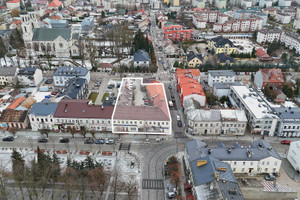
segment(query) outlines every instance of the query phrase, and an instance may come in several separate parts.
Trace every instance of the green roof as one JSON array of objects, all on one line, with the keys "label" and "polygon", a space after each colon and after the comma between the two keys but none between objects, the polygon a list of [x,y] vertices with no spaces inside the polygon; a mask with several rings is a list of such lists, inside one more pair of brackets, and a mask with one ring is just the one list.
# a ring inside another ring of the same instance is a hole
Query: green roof
[{"label": "green roof", "polygon": [[52,41],[56,39],[56,38],[60,36],[66,40],[69,41],[71,37],[71,29],[69,28],[36,28],[38,29],[33,29],[33,31],[34,35],[32,40],[35,41]]}]

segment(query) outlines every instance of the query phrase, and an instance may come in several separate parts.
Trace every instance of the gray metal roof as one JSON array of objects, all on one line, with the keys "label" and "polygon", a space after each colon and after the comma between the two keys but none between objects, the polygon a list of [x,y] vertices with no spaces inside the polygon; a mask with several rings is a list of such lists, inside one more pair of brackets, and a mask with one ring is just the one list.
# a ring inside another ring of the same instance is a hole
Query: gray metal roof
[{"label": "gray metal roof", "polygon": [[215,121],[221,121],[221,117],[220,112],[219,110],[204,110],[197,109],[193,110],[189,110],[186,115],[188,120],[197,121],[205,122],[210,121],[208,122]]},{"label": "gray metal roof", "polygon": [[29,115],[31,114],[37,116],[46,116],[50,115],[54,116],[54,114],[58,105],[58,103],[53,102],[49,102],[48,98],[42,101],[43,102],[34,103],[29,113]]},{"label": "gray metal roof", "polygon": [[89,72],[87,68],[81,67],[76,67],[62,66],[64,67],[59,67],[55,72],[53,76],[72,76],[70,77],[75,76],[84,76]]},{"label": "gray metal roof", "polygon": [[36,41],[52,41],[56,39],[56,38],[60,36],[64,39],[68,41],[71,39],[71,29],[69,28],[36,28],[38,29],[33,29],[33,34],[34,32],[33,39],[31,40]]},{"label": "gray metal roof", "polygon": [[18,68],[14,67],[0,67],[0,76],[15,76],[16,74],[16,69]]},{"label": "gray metal roof", "polygon": [[140,62],[141,61],[150,61],[150,58],[148,53],[143,50],[141,50],[137,51],[134,55],[134,61]]},{"label": "gray metal roof", "polygon": [[57,98],[64,96],[65,96],[71,99],[77,99],[77,97],[78,93],[79,93],[86,82],[86,79],[82,78],[70,78],[67,84],[63,89],[63,92],[59,93],[59,95],[57,95]]},{"label": "gray metal roof", "polygon": [[212,76],[235,76],[235,72],[232,70],[208,70],[208,73]]},{"label": "gray metal roof", "polygon": [[282,107],[278,108],[274,108],[280,118],[283,122],[288,123],[300,123],[300,108],[298,107]]},{"label": "gray metal roof", "polygon": [[230,86],[240,86],[243,84],[239,82],[229,82],[225,83],[219,82],[217,82],[213,84],[214,89],[230,89]]},{"label": "gray metal roof", "polygon": [[186,151],[189,156],[188,160],[191,161],[193,161],[202,157],[206,155],[204,154],[201,155],[201,153],[200,149],[206,146],[207,146],[207,144],[199,140],[191,140],[193,141],[189,141],[185,143],[185,145]]},{"label": "gray metal roof", "polygon": [[36,68],[21,68],[18,73],[18,75],[27,75],[25,76],[30,75],[34,75],[36,70],[38,69]]}]

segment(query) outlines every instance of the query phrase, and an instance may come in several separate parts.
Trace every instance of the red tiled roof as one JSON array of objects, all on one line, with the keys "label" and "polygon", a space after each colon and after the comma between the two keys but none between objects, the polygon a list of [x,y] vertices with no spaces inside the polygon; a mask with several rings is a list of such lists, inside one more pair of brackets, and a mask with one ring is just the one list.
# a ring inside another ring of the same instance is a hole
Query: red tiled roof
[{"label": "red tiled roof", "polygon": [[276,69],[274,68],[270,69],[266,68],[264,69],[260,69],[262,76],[263,82],[282,82],[283,84],[284,80],[284,79],[281,69]]},{"label": "red tiled roof", "polygon": [[194,94],[200,95],[201,96],[205,96],[205,94],[200,84],[188,83],[190,84],[185,84],[181,86],[182,92],[182,96],[185,97],[183,96],[188,96]]},{"label": "red tiled roof", "polygon": [[176,71],[176,75],[177,79],[190,74],[191,75],[195,78],[201,77],[200,76],[200,70],[198,69],[185,69],[177,68]]},{"label": "red tiled roof", "polygon": [[54,19],[61,20],[62,18],[60,16],[54,15],[50,17],[50,19]]},{"label": "red tiled roof", "polygon": [[159,107],[163,112],[166,116],[169,116],[169,112],[168,111],[166,99],[162,84],[148,84],[150,85],[146,85],[146,89],[149,95],[150,99],[152,99],[153,103],[153,106]]},{"label": "red tiled roof", "polygon": [[21,20],[16,20],[12,22],[12,24],[16,24],[17,25],[21,24]]},{"label": "red tiled roof", "polygon": [[54,0],[47,6],[50,7],[58,7],[64,4],[58,0]]},{"label": "red tiled roof", "polygon": [[19,3],[19,0],[14,0],[6,2],[7,3]]},{"label": "red tiled roof", "polygon": [[26,98],[24,97],[20,97],[16,99],[5,109],[12,109],[13,110],[19,106]]},{"label": "red tiled roof", "polygon": [[104,106],[104,109],[101,108],[101,106],[97,106],[95,105],[89,104],[90,100],[84,99],[64,99],[66,100],[61,100],[58,104],[56,111],[54,115],[55,117],[68,118],[90,118],[107,119],[111,119],[114,107],[112,106]]},{"label": "red tiled roof", "polygon": [[109,63],[100,63],[99,66],[99,68],[113,68],[113,65]]}]

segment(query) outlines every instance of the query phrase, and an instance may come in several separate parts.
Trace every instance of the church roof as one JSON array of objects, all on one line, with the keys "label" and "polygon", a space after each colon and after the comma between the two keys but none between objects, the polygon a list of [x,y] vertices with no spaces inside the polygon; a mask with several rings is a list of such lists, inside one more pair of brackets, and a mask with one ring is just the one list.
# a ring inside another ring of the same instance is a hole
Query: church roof
[{"label": "church roof", "polygon": [[33,29],[34,35],[32,40],[35,41],[52,41],[56,39],[56,38],[60,36],[66,40],[69,41],[71,38],[71,29],[69,28],[36,28],[38,29]]}]

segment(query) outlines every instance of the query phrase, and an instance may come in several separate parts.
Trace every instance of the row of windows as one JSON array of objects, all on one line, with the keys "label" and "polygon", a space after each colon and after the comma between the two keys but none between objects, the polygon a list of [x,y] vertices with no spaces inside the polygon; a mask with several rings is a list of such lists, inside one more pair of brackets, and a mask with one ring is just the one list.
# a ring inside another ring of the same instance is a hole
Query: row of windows
[{"label": "row of windows", "polygon": [[[137,124],[137,121],[123,121],[117,120],[119,121],[114,121],[114,123],[121,124]],[[147,122],[146,120],[145,124],[148,125],[146,124],[153,125],[168,125],[168,122],[156,122],[158,123],[154,122]],[[144,121],[139,121],[139,124],[142,124],[143,122]]]},{"label": "row of windows", "polygon": [[[264,172],[268,172],[268,168],[266,168],[265,167]],[[245,168],[242,168],[241,171],[244,172],[245,172]],[[236,168],[233,168],[233,172],[236,172]],[[273,168],[273,172],[276,172],[276,168]],[[250,169],[247,170],[250,171]]]},{"label": "row of windows", "polygon": [[[296,127],[296,126],[284,126],[284,129],[295,129]],[[297,129],[300,129],[300,126],[298,126],[297,125]]]},{"label": "row of windows", "polygon": [[[83,122],[88,123],[89,123],[89,120],[77,120],[63,119],[59,120],[61,119],[57,119],[57,122],[60,123],[60,122],[63,123],[76,123],[74,122],[79,123],[79,122],[81,123],[85,123]],[[94,123],[99,123],[97,124],[101,123],[105,123],[105,122],[103,119],[102,121],[98,120],[91,120],[92,125]],[[107,120],[107,123],[110,124],[110,120]]]},{"label": "row of windows", "polygon": [[[261,165],[265,165],[265,161],[262,161]],[[271,163],[268,161],[267,160],[266,165],[269,165]],[[236,161],[235,160],[234,165],[237,165],[238,162]],[[276,162],[275,160],[274,165],[277,166],[277,161]],[[245,163],[247,162],[243,161],[243,165],[247,164]],[[253,165],[253,162],[250,162],[250,165]]]}]

